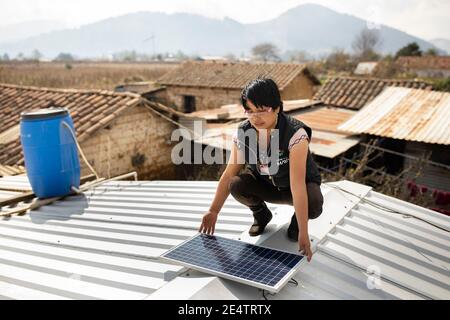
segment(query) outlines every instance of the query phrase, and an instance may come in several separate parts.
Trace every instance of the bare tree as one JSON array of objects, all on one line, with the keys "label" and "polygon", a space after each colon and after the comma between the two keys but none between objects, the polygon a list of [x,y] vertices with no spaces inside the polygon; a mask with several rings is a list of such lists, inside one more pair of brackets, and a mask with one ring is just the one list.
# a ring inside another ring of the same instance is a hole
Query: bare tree
[{"label": "bare tree", "polygon": [[270,60],[275,61],[279,61],[280,59],[278,55],[278,48],[274,45],[270,43],[261,43],[261,44],[254,46],[251,51],[252,51],[253,56],[257,57],[265,62]]},{"label": "bare tree", "polygon": [[289,57],[289,61],[292,62],[300,63],[304,63],[308,62],[312,60],[312,58],[308,52],[302,50],[300,51],[293,51],[287,52],[287,53]]},{"label": "bare tree", "polygon": [[40,60],[43,56],[41,52],[39,50],[35,49],[34,49],[31,54],[31,59],[36,61]]},{"label": "bare tree", "polygon": [[381,45],[382,41],[379,34],[378,30],[364,28],[360,32],[355,38],[353,42],[352,46],[357,56],[362,60],[378,60],[379,56],[376,52],[376,49]]},{"label": "bare tree", "polygon": [[325,63],[325,65],[326,69],[338,72],[349,72],[353,70],[355,66],[350,55],[346,53],[343,49],[335,48],[327,57]]}]

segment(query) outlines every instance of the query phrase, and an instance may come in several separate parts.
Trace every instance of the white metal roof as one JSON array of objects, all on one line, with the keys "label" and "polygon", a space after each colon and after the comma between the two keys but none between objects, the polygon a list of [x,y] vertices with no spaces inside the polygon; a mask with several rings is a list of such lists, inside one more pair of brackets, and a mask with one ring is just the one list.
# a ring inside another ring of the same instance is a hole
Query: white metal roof
[{"label": "white metal roof", "polygon": [[[262,299],[261,293],[258,289],[161,262],[157,258],[161,253],[196,233],[202,213],[206,211],[214,195],[217,182],[183,181],[121,181],[106,183],[83,195],[70,197],[23,216],[0,220],[0,298],[25,299],[211,299],[233,298],[242,299]],[[294,277],[300,283],[298,287],[289,284],[271,299],[450,299],[450,239],[449,234],[413,218],[406,219],[399,215],[387,213],[327,184],[322,184],[321,188],[325,198],[324,211],[318,219],[310,221],[310,232],[315,250],[312,262],[304,266]],[[285,231],[293,211],[292,207],[281,205],[268,205],[276,216],[262,236],[249,238],[246,231],[253,220],[249,211],[230,196],[222,210],[216,230],[216,234],[295,252],[297,244],[286,240]],[[345,181],[333,184],[380,204],[421,217],[448,229],[450,228],[450,218],[434,212],[372,191],[370,187]],[[369,289],[367,271],[380,271],[380,289]]]},{"label": "white metal roof", "polygon": [[[161,253],[191,236],[197,232],[201,216],[207,209],[214,195],[216,182],[162,181],[146,181],[132,182],[120,181],[107,183],[80,196],[72,196],[22,216],[0,219],[0,298],[27,299],[142,299],[152,293],[181,271],[181,267],[162,263],[156,259]],[[254,221],[246,209],[230,197],[226,202],[216,230],[218,234],[235,238]]]},{"label": "white metal roof", "polygon": [[[413,218],[408,218],[382,210],[340,190],[329,187],[331,184],[322,184],[322,191],[325,195],[324,211],[318,219],[310,221],[310,232],[315,250],[312,261],[303,265],[294,277],[299,283],[298,287],[288,283],[276,296],[268,296],[269,299],[450,299],[450,234]],[[149,297],[155,299],[262,299],[262,293],[258,289],[195,272],[190,273],[181,275]],[[381,205],[428,220],[450,230],[450,217],[375,192],[366,186],[345,181],[333,184],[361,196],[377,205]],[[270,233],[253,242],[269,247],[297,252],[297,244],[287,240],[286,235],[287,223],[275,232]],[[284,206],[278,208],[278,215],[285,216],[285,222],[293,211]],[[179,290],[183,287],[191,290]]]}]

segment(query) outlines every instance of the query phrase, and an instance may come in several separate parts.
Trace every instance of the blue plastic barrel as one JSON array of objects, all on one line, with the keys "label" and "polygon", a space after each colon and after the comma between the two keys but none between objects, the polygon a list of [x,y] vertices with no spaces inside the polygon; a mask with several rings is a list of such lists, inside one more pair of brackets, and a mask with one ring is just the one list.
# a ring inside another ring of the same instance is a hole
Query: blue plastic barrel
[{"label": "blue plastic barrel", "polygon": [[78,188],[80,184],[80,167],[77,148],[73,137],[68,127],[64,126],[64,121],[75,132],[72,120],[67,109],[63,108],[49,108],[26,112],[21,113],[20,130],[26,170],[33,191],[37,197],[42,198],[61,196],[71,193],[72,186]]}]

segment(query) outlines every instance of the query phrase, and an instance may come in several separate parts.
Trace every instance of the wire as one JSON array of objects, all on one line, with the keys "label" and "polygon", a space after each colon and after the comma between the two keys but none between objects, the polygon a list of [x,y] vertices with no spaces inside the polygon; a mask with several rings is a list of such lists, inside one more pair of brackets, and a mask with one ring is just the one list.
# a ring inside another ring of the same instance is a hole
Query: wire
[{"label": "wire", "polygon": [[405,218],[414,218],[430,225],[441,230],[446,232],[450,232],[450,230],[447,229],[431,222],[427,220],[408,213],[404,213],[385,206],[376,203],[372,201],[353,193],[338,186],[328,184],[327,186],[337,189],[352,195],[356,197],[361,201],[366,203],[378,209],[383,210],[390,213],[402,215]]},{"label": "wire", "polygon": [[86,164],[96,177],[98,179],[99,179],[99,175],[98,174],[95,170],[89,163],[82,150],[81,147],[78,142],[72,129],[69,125],[69,124],[64,121],[62,123],[65,127],[69,129],[69,133],[70,132],[73,139],[76,144],[79,151],[82,157]]},{"label": "wire", "polygon": [[298,281],[293,278],[291,278],[288,282],[288,283],[293,284],[297,287],[299,285]]},{"label": "wire", "polygon": [[272,296],[276,295],[274,294],[273,294],[263,289],[262,291],[262,295],[265,300],[269,300],[267,296],[266,295],[266,294]]}]

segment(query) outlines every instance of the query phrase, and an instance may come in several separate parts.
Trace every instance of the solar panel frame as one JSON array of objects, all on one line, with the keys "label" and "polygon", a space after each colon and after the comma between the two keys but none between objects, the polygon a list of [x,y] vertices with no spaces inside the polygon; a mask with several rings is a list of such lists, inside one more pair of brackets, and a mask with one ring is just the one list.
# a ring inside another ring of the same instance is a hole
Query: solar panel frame
[{"label": "solar panel frame", "polygon": [[293,276],[298,270],[301,265],[306,261],[306,256],[282,250],[261,246],[233,239],[217,236],[212,236],[218,239],[230,240],[257,248],[261,248],[291,255],[296,255],[302,258],[274,285],[269,285],[237,276],[227,273],[218,271],[184,261],[172,258],[167,256],[172,252],[176,250],[197,238],[206,234],[198,233],[160,255],[159,258],[167,262],[170,262],[210,274],[255,287],[274,293],[279,292]]}]

